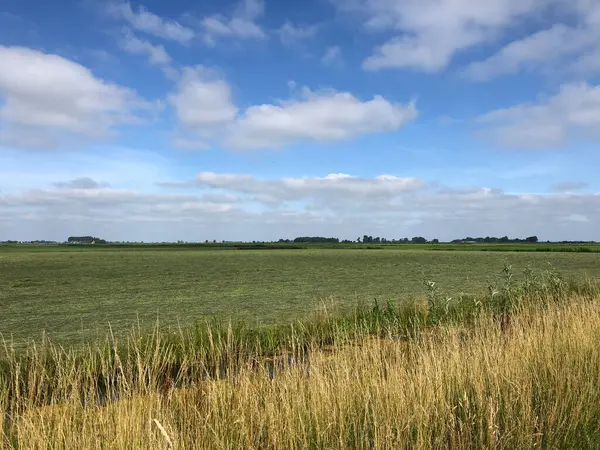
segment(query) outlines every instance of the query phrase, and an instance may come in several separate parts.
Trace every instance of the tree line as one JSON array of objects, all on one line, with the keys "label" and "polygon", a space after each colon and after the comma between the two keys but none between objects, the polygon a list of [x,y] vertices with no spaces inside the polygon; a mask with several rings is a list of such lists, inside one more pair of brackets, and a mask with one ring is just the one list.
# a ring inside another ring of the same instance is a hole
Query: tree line
[{"label": "tree line", "polygon": [[396,239],[389,239],[382,237],[376,237],[366,235],[357,238],[355,241],[344,239],[346,240],[340,240],[339,238],[315,236],[309,237],[298,237],[292,240],[288,239],[279,239],[278,243],[340,243],[344,244],[357,243],[395,244],[408,243],[439,243],[439,239],[434,239],[430,241],[423,237],[414,237],[410,239],[406,238]]},{"label": "tree line", "polygon": [[73,244],[106,244],[107,242],[106,240],[91,236],[70,236],[67,240],[68,243]]},{"label": "tree line", "polygon": [[499,237],[488,237],[483,238],[483,237],[472,238],[474,237],[467,237],[463,239],[456,239],[450,242],[453,243],[538,243],[538,236],[531,236],[524,239],[514,238],[516,239],[511,239],[506,236],[498,238]]},{"label": "tree line", "polygon": [[[354,240],[342,240],[332,237],[310,236],[298,237],[292,240],[288,239],[279,239],[278,243],[342,243],[346,244],[353,243],[380,244],[437,244],[441,242],[437,238],[429,240],[421,236],[417,236],[410,238],[388,239],[384,237],[374,237],[366,234]],[[510,238],[506,236],[502,237],[468,237],[461,239],[456,239],[449,242],[456,244],[461,243],[536,243],[539,241],[537,236],[530,236],[523,239],[519,238]],[[575,243],[575,241],[564,241],[564,243]]]},{"label": "tree line", "polygon": [[[433,239],[429,240],[421,236],[406,238],[390,239],[383,237],[367,235],[366,234],[354,240],[342,239],[334,237],[312,236],[303,236],[292,239],[280,239],[276,241],[218,241],[205,241],[205,244],[261,244],[278,243],[317,244],[440,244],[440,239]],[[462,244],[531,244],[540,242],[536,235],[524,238],[494,237],[487,236],[483,237],[467,237],[443,243]],[[104,239],[92,236],[71,236],[67,238],[66,244],[108,244],[109,242]],[[0,244],[62,244],[58,241],[42,240],[22,241],[16,240],[1,240]],[[598,241],[564,240],[551,242],[557,244],[594,244]],[[162,244],[200,244],[200,242],[185,242],[181,240],[174,242],[162,242]],[[116,241],[112,244],[143,244],[143,242]],[[552,241],[544,241],[548,244]]]}]

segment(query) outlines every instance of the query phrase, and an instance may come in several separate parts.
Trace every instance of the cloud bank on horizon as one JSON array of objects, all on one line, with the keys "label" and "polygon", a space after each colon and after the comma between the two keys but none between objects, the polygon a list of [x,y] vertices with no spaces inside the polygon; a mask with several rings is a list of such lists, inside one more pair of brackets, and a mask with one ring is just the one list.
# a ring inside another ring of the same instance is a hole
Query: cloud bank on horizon
[{"label": "cloud bank on horizon", "polygon": [[600,0],[311,0],[301,3],[245,0],[199,5],[190,1],[74,1],[57,12],[42,0],[26,0],[0,5],[0,201],[0,239],[65,239],[66,235],[94,234],[110,240],[273,240],[301,235],[322,235],[353,239],[364,234],[394,238],[419,235],[446,240],[471,235],[537,235],[542,239],[600,240],[595,224],[600,218],[600,185],[594,170],[600,163]]}]

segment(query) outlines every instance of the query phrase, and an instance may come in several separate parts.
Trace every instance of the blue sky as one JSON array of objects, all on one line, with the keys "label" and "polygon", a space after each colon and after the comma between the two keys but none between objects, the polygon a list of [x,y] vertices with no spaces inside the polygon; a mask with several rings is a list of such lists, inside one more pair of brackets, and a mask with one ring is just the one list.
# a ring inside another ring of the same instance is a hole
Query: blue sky
[{"label": "blue sky", "polygon": [[600,185],[595,177],[600,161],[600,0],[344,0],[196,2],[59,1],[5,0],[0,6],[0,239],[62,239],[75,234],[94,234],[113,240],[267,240],[307,235],[325,235],[353,239],[364,234],[394,238],[421,235],[430,238],[450,239],[472,235],[538,236],[542,239],[600,239],[595,225],[600,217]]}]

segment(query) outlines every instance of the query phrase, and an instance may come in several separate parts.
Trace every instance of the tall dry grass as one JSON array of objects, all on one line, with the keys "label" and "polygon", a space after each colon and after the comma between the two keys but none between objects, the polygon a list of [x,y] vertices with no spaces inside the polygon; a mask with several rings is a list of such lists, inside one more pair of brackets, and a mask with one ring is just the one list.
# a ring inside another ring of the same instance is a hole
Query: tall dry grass
[{"label": "tall dry grass", "polygon": [[[203,377],[192,376],[197,361],[190,348],[182,362],[180,352],[161,341],[157,333],[154,346],[129,342],[128,352],[106,349],[106,358],[99,358],[97,348],[84,353],[69,353],[52,346],[50,351],[31,348],[28,359],[9,358],[0,386],[0,448],[88,449],[123,448],[223,449],[450,448],[600,448],[600,303],[590,290],[578,295],[577,289],[528,291],[522,285],[509,303],[501,302],[501,314],[510,313],[509,325],[502,328],[496,311],[489,307],[472,310],[464,320],[436,320],[408,336],[386,327],[386,333],[373,333],[371,327],[338,328],[335,346],[324,347],[315,341],[306,348],[291,339],[280,370],[275,370],[274,358],[228,355],[219,380],[205,371]],[[226,353],[241,349],[231,328],[221,348],[212,337],[214,352]],[[164,376],[177,356],[179,371],[170,379]],[[27,370],[18,366],[27,361]]]}]

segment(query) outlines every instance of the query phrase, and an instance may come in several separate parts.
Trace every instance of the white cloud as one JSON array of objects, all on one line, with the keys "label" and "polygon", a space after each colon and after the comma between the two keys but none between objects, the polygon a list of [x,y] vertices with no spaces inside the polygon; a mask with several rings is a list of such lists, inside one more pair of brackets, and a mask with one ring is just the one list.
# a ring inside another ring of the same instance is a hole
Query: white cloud
[{"label": "white cloud", "polygon": [[582,18],[582,23],[575,26],[567,26],[563,24],[557,24],[548,29],[536,32],[522,39],[511,42],[495,54],[482,61],[475,62],[469,65],[464,72],[467,77],[476,81],[485,81],[498,76],[510,74],[516,74],[524,70],[546,69],[561,70],[557,65],[569,61],[571,67],[566,70],[583,75],[600,72],[600,65],[595,57],[600,55],[600,26],[588,23],[589,15]]},{"label": "white cloud", "polygon": [[196,33],[191,29],[182,25],[178,22],[173,20],[163,18],[149,11],[142,6],[138,7],[137,11],[133,9],[130,2],[120,2],[110,2],[106,4],[106,11],[112,16],[126,21],[135,29],[161,38],[175,41],[184,44],[192,40]]},{"label": "white cloud", "polygon": [[95,77],[91,71],[83,66],[59,56],[21,47],[0,47],[0,98],[3,102],[0,106],[0,125],[5,128],[0,138],[0,144],[24,147],[48,148],[58,145],[66,133],[71,137],[86,138],[105,138],[118,125],[136,123],[140,122],[140,117],[136,115],[137,111],[152,108],[149,103],[139,98],[135,92],[129,89]]},{"label": "white cloud", "polygon": [[569,215],[562,220],[566,221],[575,222],[586,223],[590,222],[589,218],[585,215],[581,214],[571,214]]},{"label": "white cloud", "polygon": [[[364,16],[366,26],[371,29],[389,29],[397,31],[399,34],[374,50],[373,54],[365,60],[363,65],[366,70],[376,70],[395,67],[410,68],[433,72],[441,70],[447,66],[457,52],[487,41],[497,36],[498,32],[522,16],[535,12],[539,13],[548,4],[548,0],[492,0],[484,2],[476,0],[360,0],[349,3]],[[340,8],[349,9],[345,2],[339,1]]]},{"label": "white cloud", "polygon": [[[397,35],[378,46],[363,64],[364,70],[378,70],[386,68],[406,68],[435,73],[446,68],[457,53],[479,45],[496,41],[503,37],[505,31],[520,24],[526,19],[555,19],[562,14],[569,17],[576,15],[590,24],[598,15],[598,4],[597,0],[568,2],[561,0],[353,0],[332,0],[340,9],[360,15],[366,28],[372,31],[389,30]],[[496,71],[510,73],[520,67],[539,63],[544,59],[557,58],[553,53],[542,55],[535,52],[535,48],[544,49],[556,42],[558,54],[572,52],[574,47],[584,46],[583,41],[590,40],[591,25],[585,30],[578,25],[572,28],[556,24],[556,28],[539,33],[503,50],[482,65],[476,65],[469,70],[471,77],[486,78]],[[570,41],[557,41],[562,35]]]},{"label": "white cloud", "polygon": [[269,38],[264,31],[255,21],[264,14],[264,0],[242,0],[230,17],[222,15],[215,15],[203,18],[200,22],[203,32],[203,38],[206,44],[211,46],[215,45],[218,40],[223,38],[254,39],[263,40]]},{"label": "white cloud", "polygon": [[260,180],[250,175],[240,174],[219,174],[211,172],[202,172],[197,175],[195,182],[200,186],[207,186],[211,188],[224,189],[245,194],[251,194],[259,196],[258,198],[268,198],[277,202],[292,201],[310,198],[317,199],[331,199],[335,197],[337,201],[350,202],[367,199],[388,199],[403,193],[410,192],[422,189],[427,185],[421,180],[410,177],[403,178],[390,175],[382,175],[372,178],[364,178],[343,174],[331,174],[321,177],[282,178],[277,180]]},{"label": "white cloud", "polygon": [[[326,90],[314,92],[304,88],[299,97],[272,104],[250,106],[242,112],[234,105],[229,84],[206,68],[199,66],[195,68],[184,68],[177,90],[169,99],[175,109],[182,128],[188,133],[195,133],[203,144],[210,142],[237,149],[280,148],[297,142],[308,141],[324,142],[344,140],[367,134],[398,130],[414,119],[418,113],[413,102],[406,105],[393,103],[380,96],[374,96],[372,100],[362,101],[349,93]],[[188,142],[195,143],[198,139],[180,136],[186,148]]]},{"label": "white cloud", "polygon": [[65,204],[72,203],[75,205],[84,204],[89,207],[98,206],[114,206],[129,205],[133,203],[151,203],[161,200],[166,202],[171,201],[183,201],[194,200],[194,196],[178,194],[169,194],[163,197],[159,195],[151,194],[143,194],[134,190],[122,189],[102,189],[94,188],[90,189],[72,188],[68,189],[62,188],[56,189],[35,189],[25,190],[15,194],[8,194],[0,197],[0,205],[17,207],[24,206],[49,206],[55,204]]},{"label": "white cloud", "polygon": [[231,194],[221,193],[217,193],[211,192],[213,193],[207,193],[202,195],[202,200],[206,202],[224,204],[232,203],[236,203],[240,201],[240,198],[236,196]]},{"label": "white cloud", "polygon": [[98,189],[108,187],[108,183],[100,183],[96,181],[89,177],[80,177],[67,182],[58,182],[54,183],[55,187],[63,189]]},{"label": "white cloud", "polygon": [[[600,36],[597,42],[599,43],[597,47],[584,52],[579,56],[570,64],[565,67],[567,67],[566,71],[573,75],[586,77],[589,76],[594,76],[600,74]],[[598,28],[600,30],[600,24]]]},{"label": "white cloud", "polygon": [[318,29],[317,25],[306,26],[294,25],[291,21],[286,21],[277,31],[283,44],[287,46],[293,46],[298,44],[305,40],[313,38],[316,36]]},{"label": "white cloud", "polygon": [[392,103],[379,95],[370,100],[363,102],[348,92],[326,91],[313,92],[305,88],[301,99],[285,101],[278,104],[267,104],[248,107],[231,128],[230,136],[225,143],[234,148],[280,148],[298,141],[312,141],[323,142],[344,140],[367,134],[398,130],[414,119],[417,114],[414,104],[403,105]]},{"label": "white cloud", "polygon": [[175,93],[169,97],[169,101],[175,109],[180,122],[186,129],[191,130],[203,136],[209,137],[216,133],[221,132],[221,128],[234,120],[238,110],[232,103],[230,86],[223,80],[218,78],[217,74],[208,69],[201,66],[184,68]]},{"label": "white cloud", "polygon": [[551,186],[551,190],[557,192],[566,193],[584,189],[588,188],[590,186],[586,183],[582,182],[577,182],[565,181]]},{"label": "white cloud", "polygon": [[125,29],[123,35],[120,41],[120,45],[123,50],[129,53],[146,55],[151,64],[160,65],[168,65],[171,63],[171,59],[163,45],[154,45],[147,41],[139,38],[132,33],[131,30]]},{"label": "white cloud", "polygon": [[342,51],[340,47],[336,45],[337,46],[331,46],[327,48],[324,55],[321,60],[322,64],[329,66],[342,65],[343,63]]},{"label": "white cloud", "polygon": [[473,36],[465,36],[461,42],[457,39],[443,43],[444,39],[440,37],[430,38],[431,42],[424,42],[422,38],[411,37],[399,38],[394,38],[375,49],[374,53],[363,61],[363,68],[368,71],[375,71],[386,68],[405,68],[418,69],[427,72],[436,72],[445,68],[449,63],[457,47],[460,48],[472,45],[478,40]]},{"label": "white cloud", "polygon": [[185,150],[207,150],[211,147],[206,142],[200,139],[194,138],[188,138],[181,135],[175,135],[172,140],[172,145],[177,148]]},{"label": "white cloud", "polygon": [[[52,183],[55,187],[22,188],[0,193],[0,238],[5,239],[64,239],[71,234],[91,234],[115,240],[134,240],[275,239],[305,235],[323,235],[354,239],[366,233],[391,238],[421,235],[431,238],[450,239],[472,235],[523,236],[536,235],[543,239],[593,239],[597,232],[596,224],[600,219],[600,193],[511,193],[485,187],[449,188],[408,176],[381,175],[372,177],[361,177],[344,174],[263,179],[247,174],[202,172],[191,182],[162,183],[162,191],[121,187],[128,176],[121,170],[121,180],[111,179],[110,187],[97,181],[102,176],[64,178],[72,181]],[[100,160],[98,175],[107,171]],[[178,193],[172,189],[183,189],[186,193]]]},{"label": "white cloud", "polygon": [[558,93],[554,96],[534,104],[522,104],[511,107],[490,112],[478,118],[478,122],[484,127],[482,132],[501,145],[509,147],[538,148],[558,147],[563,146],[573,140],[600,140],[600,86],[593,86],[586,83],[563,85]]}]

